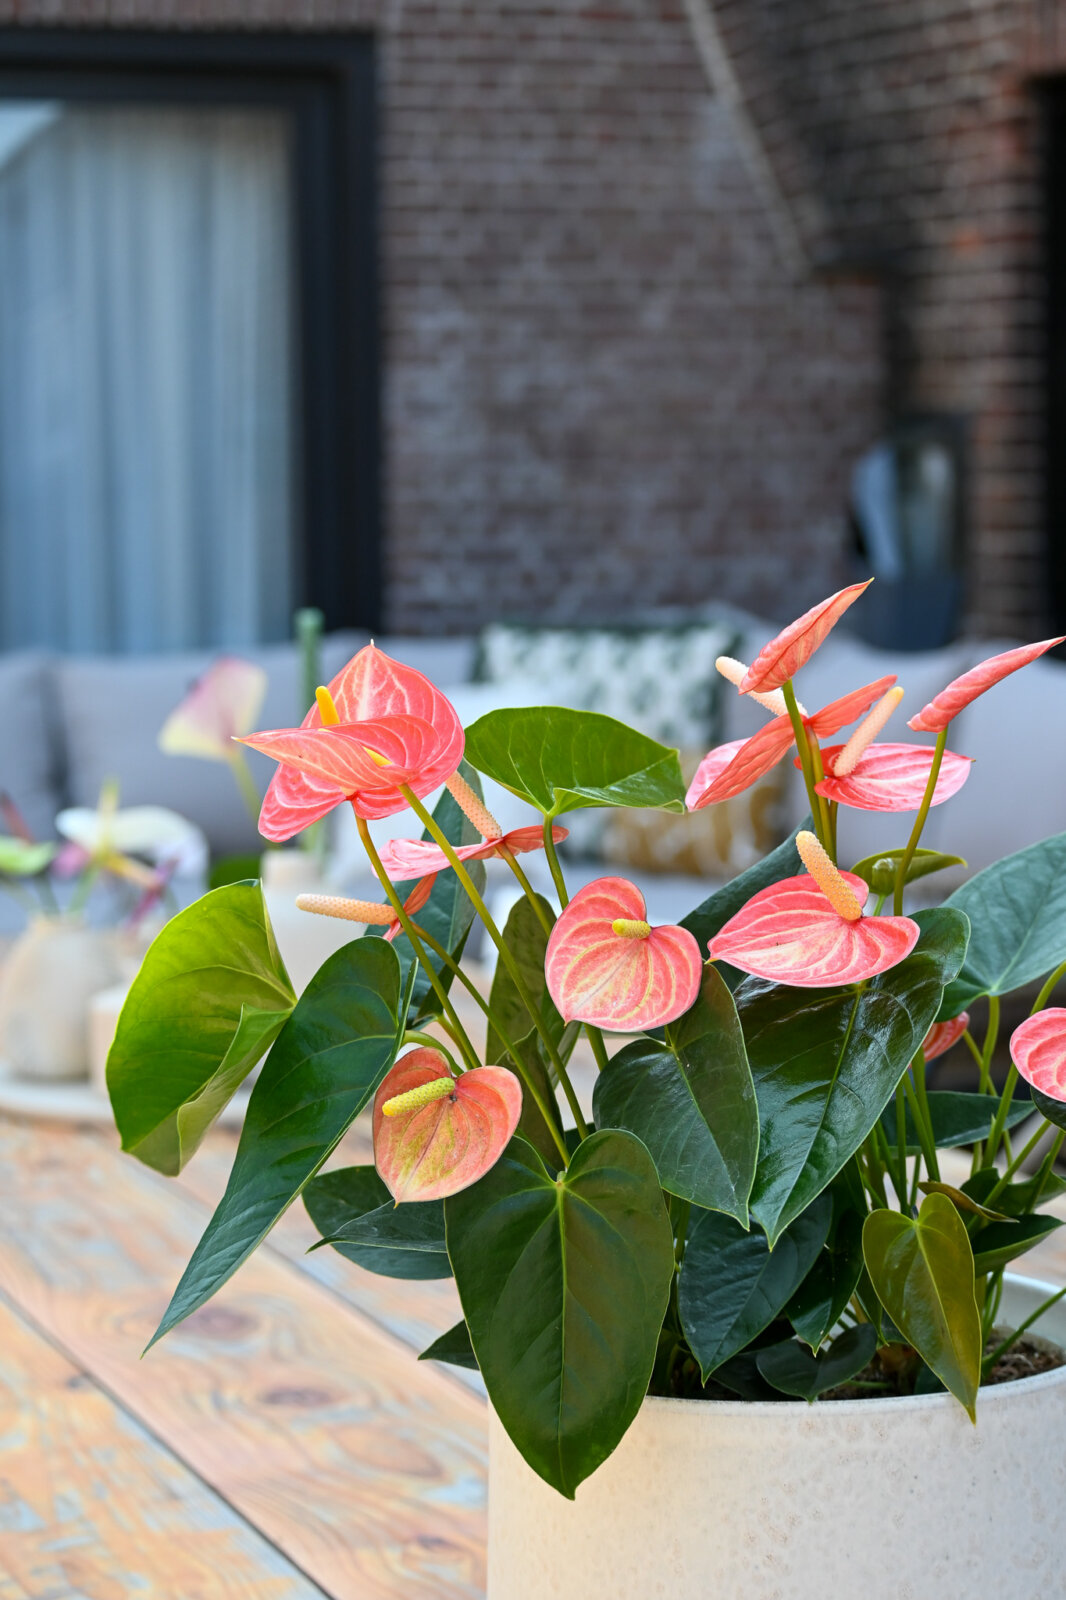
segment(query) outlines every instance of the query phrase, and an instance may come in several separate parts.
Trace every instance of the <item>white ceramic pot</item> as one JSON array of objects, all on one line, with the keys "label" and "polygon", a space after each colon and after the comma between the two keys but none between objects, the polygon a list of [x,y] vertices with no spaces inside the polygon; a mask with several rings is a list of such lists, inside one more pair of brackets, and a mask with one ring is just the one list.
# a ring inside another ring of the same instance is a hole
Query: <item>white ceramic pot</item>
[{"label": "white ceramic pot", "polygon": [[[863,1600],[1028,1600],[1066,1594],[1066,1565],[1060,1531],[1066,1492],[1066,1367],[981,1391],[976,1429],[950,1395],[819,1403],[704,1402],[649,1398],[616,1451],[568,1502],[528,1469],[490,1410],[488,1600],[826,1600],[827,1596],[861,1596]],[[1014,1278],[1004,1295],[1002,1322],[1015,1326],[1052,1292],[1044,1285]],[[1059,1303],[1033,1331],[1066,1345],[1066,1314]]]},{"label": "white ceramic pot", "polygon": [[36,1081],[86,1078],[89,1070],[88,1007],[93,995],[115,983],[120,974],[113,935],[107,931],[89,928],[72,918],[35,917],[13,945],[0,970],[0,1053],[17,1076]]}]

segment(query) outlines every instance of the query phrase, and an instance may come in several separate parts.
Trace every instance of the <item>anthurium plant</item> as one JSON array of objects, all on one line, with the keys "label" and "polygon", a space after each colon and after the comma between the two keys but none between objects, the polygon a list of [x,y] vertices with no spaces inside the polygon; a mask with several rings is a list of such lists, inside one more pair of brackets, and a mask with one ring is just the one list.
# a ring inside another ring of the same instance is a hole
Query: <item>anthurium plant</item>
[{"label": "anthurium plant", "polygon": [[[812,1402],[825,1395],[949,1391],[974,1419],[982,1380],[1021,1331],[997,1327],[1004,1269],[1059,1224],[1039,1208],[1065,1186],[1053,1168],[1066,1134],[1066,1009],[1048,1005],[1066,969],[1066,835],[1035,843],[969,880],[940,906],[914,910],[912,885],[959,861],[921,847],[926,816],[970,778],[970,760],[946,746],[953,718],[970,702],[1059,640],[997,655],[947,687],[908,724],[936,735],[935,746],[880,738],[903,693],[888,677],[811,712],[799,700],[804,665],[864,586],[835,593],[772,639],[750,666],[722,658],[721,673],[768,712],[759,733],[708,753],[686,794],[676,752],[605,716],[548,706],[490,712],[465,731],[448,699],[421,675],[368,646],[322,690],[300,727],[252,733],[244,741],[279,763],[259,818],[266,839],[284,843],[340,805],[350,804],[383,894],[381,903],[306,896],[303,909],[361,925],[296,1000],[255,881],[222,886],[174,918],[152,944],[121,1016],[107,1074],[123,1146],[162,1172],[178,1172],[234,1089],[262,1057],[227,1189],[180,1280],[155,1337],[160,1338],[222,1287],[299,1196],[326,1242],[366,1270],[415,1279],[454,1275],[464,1318],[424,1354],[479,1369],[499,1418],[533,1470],[567,1497],[614,1450],[646,1396]],[[803,772],[809,821],[756,867],[706,897],[678,926],[653,926],[637,885],[610,875],[569,894],[557,851],[568,810],[593,806],[697,810],[737,793],[789,755]],[[856,864],[838,862],[837,821],[842,806],[884,814],[885,849]],[[1032,990],[1032,1016],[1015,1031],[1005,1082],[992,1075],[1003,996]],[[372,1114],[375,1165],[324,1168],[361,1112]],[[484,804],[479,773],[526,801],[531,822],[505,834]],[[485,860],[509,867],[522,893],[501,927],[485,905]],[[412,809],[424,837],[377,849],[367,823]],[[463,966],[464,945],[476,917],[498,955],[491,985]],[[967,1092],[930,1088],[928,1064],[953,1048],[973,1071]],[[545,851],[557,903],[534,892],[521,863],[529,852]],[[949,1147],[971,1153],[966,1170],[940,1168]],[[915,814],[894,838],[895,813]]]}]

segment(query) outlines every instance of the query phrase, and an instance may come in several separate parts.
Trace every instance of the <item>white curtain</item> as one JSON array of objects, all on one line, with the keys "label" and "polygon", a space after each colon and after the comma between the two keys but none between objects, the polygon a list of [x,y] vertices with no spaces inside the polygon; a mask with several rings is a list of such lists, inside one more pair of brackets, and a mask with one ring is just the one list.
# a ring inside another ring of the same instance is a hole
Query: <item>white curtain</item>
[{"label": "white curtain", "polygon": [[221,109],[135,109],[0,106],[0,647],[43,646],[80,651],[148,651],[204,645],[238,646],[287,636],[293,601],[291,277],[288,129],[283,113]]}]

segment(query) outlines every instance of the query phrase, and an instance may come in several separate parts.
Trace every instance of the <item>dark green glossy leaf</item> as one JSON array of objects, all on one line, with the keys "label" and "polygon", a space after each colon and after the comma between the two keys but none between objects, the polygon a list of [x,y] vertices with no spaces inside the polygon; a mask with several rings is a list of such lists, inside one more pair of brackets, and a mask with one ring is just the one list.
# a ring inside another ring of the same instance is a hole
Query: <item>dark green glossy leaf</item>
[{"label": "dark green glossy leaf", "polygon": [[446,1250],[442,1201],[407,1203],[397,1206],[373,1166],[342,1168],[310,1179],[302,1193],[303,1203],[322,1238],[320,1244],[330,1244],[348,1259],[382,1276],[419,1280],[452,1276]]},{"label": "dark green glossy leaf", "polygon": [[[894,891],[899,862],[907,851],[904,847],[876,853],[863,859],[852,867],[851,872],[864,879],[876,895],[891,895]],[[967,862],[960,857],[926,849],[917,849],[909,863],[905,878],[907,884],[953,866],[967,867]]]},{"label": "dark green glossy leaf", "polygon": [[951,1201],[942,1194],[931,1194],[923,1201],[917,1220],[883,1208],[869,1215],[864,1226],[863,1244],[866,1267],[882,1305],[904,1337],[974,1419],[981,1367],[982,1333],[975,1292],[975,1262],[965,1225]]},{"label": "dark green glossy leaf", "polygon": [[741,1029],[732,996],[715,967],[705,968],[699,997],[689,1012],[665,1029],[665,1045],[646,1038],[623,1048],[597,1078],[593,1101],[596,1126],[625,1128],[641,1139],[651,1153],[663,1188],[706,1209],[725,1212],[747,1226],[748,1200],[755,1171],[759,1134],[758,1112]]},{"label": "dark green glossy leaf", "polygon": [[801,1339],[813,1350],[817,1350],[838,1322],[856,1288],[863,1266],[861,1239],[863,1222],[869,1206],[855,1162],[847,1163],[827,1190],[833,1203],[833,1217],[826,1241],[813,1267],[784,1309],[784,1313]]},{"label": "dark green glossy leaf", "polygon": [[231,1175],[224,1194],[181,1279],[152,1343],[208,1300],[253,1251],[330,1154],[370,1097],[394,1060],[401,1040],[410,996],[410,982],[402,989],[400,964],[390,943],[360,937],[331,955],[311,981],[273,1047],[253,1089]]},{"label": "dark green glossy leaf", "polygon": [[[998,1104],[998,1097],[955,1091],[933,1091],[928,1094],[931,1121],[936,1147],[947,1148],[974,1144],[987,1139]],[[905,1113],[905,1137],[907,1154],[920,1153],[920,1142],[909,1103]],[[896,1113],[894,1105],[883,1114],[881,1124],[890,1148],[894,1153],[897,1139]],[[1007,1127],[1011,1128],[1033,1114],[1031,1105],[1021,1102],[1008,1110]]]},{"label": "dark green glossy leaf", "polygon": [[[519,1056],[523,1086],[528,1078],[538,1087],[557,1128],[561,1128],[551,1070],[534,1023],[505,963],[498,959],[488,1002],[492,1020],[487,1030],[486,1063],[516,1066],[504,1042],[504,1036],[512,1041]],[[539,1018],[558,1047],[562,1042],[565,1026],[547,990],[544,966],[548,935],[530,900],[523,896],[511,909],[501,936],[515,961]],[[525,1090],[518,1132],[536,1148],[551,1168],[558,1163],[558,1147],[532,1094]],[[555,915],[545,898],[537,895],[537,902],[550,930]]]},{"label": "dark green glossy leaf", "polygon": [[758,1368],[758,1351],[753,1347],[748,1347],[715,1369],[712,1382],[731,1391],[744,1401],[764,1403],[784,1401],[782,1394],[765,1381]]},{"label": "dark green glossy leaf", "polygon": [[[800,872],[802,865],[795,844],[796,833],[812,827],[812,818],[808,815],[791,836],[767,856],[712,894],[682,920],[681,925],[694,935],[704,956],[709,942],[734,915],[759,891]],[[735,990],[744,977],[743,973],[723,962],[717,962],[717,966],[730,988]]]},{"label": "dark green glossy leaf", "polygon": [[961,1211],[969,1215],[976,1215],[987,1221],[1004,1222],[1011,1222],[1017,1219],[1008,1218],[1005,1213],[991,1209],[975,1199],[963,1190],[944,1182],[932,1180],[923,1180],[918,1185],[919,1190],[924,1194],[938,1193],[944,1195]]},{"label": "dark green glossy leaf", "polygon": [[870,1323],[862,1323],[841,1333],[828,1348],[815,1355],[793,1339],[758,1352],[756,1359],[759,1372],[773,1387],[788,1395],[812,1402],[821,1394],[848,1382],[868,1365],[877,1347],[877,1332]]},{"label": "dark green glossy leaf", "polygon": [[611,1453],[645,1399],[674,1271],[672,1230],[650,1155],[632,1135],[614,1130],[595,1133],[579,1145],[565,1174],[556,1181],[528,1143],[514,1138],[499,1162],[477,1184],[445,1200],[448,1247],[471,1340],[490,1398],[505,1428],[531,1468],[570,1499],[579,1484]]},{"label": "dark green glossy leaf", "polygon": [[992,1223],[976,1232],[971,1240],[976,1271],[980,1274],[998,1270],[1026,1252],[1062,1226],[1062,1219],[1042,1214],[1033,1214],[1005,1223]]},{"label": "dark green glossy leaf", "polygon": [[491,711],[466,730],[466,757],[474,766],[548,816],[590,806],[658,808],[682,813],[686,788],[680,769],[677,752],[609,717],[598,713],[548,706]]},{"label": "dark green glossy leaf", "polygon": [[[1066,1129],[1066,1103],[1052,1098],[1041,1091],[1031,1087],[1030,1092],[1032,1099],[1031,1104],[1045,1119],[1057,1127]],[[1011,1111],[1016,1110],[1012,1104]]]},{"label": "dark green glossy leaf", "polygon": [[[1032,1212],[1037,1204],[1050,1201],[1066,1191],[1066,1180],[1053,1173],[1042,1179],[1038,1174],[1018,1182],[1011,1182],[996,1195],[995,1206],[1009,1217],[1022,1217]],[[963,1190],[982,1203],[986,1202],[993,1189],[998,1188],[1001,1175],[995,1168],[982,1168],[962,1185]]]},{"label": "dark green glossy leaf", "polygon": [[461,1321],[445,1332],[419,1355],[418,1360],[433,1360],[475,1371],[479,1370],[478,1363],[471,1344],[469,1331],[465,1319]]},{"label": "dark green glossy leaf", "polygon": [[966,949],[966,918],[942,909],[916,915],[923,933],[909,958],[859,989],[797,989],[748,980],[736,996],[760,1109],[762,1139],[750,1210],[773,1241],[843,1167],[873,1128],[933,1021],[945,986],[959,969]]},{"label": "dark green glossy leaf", "polygon": [[814,1264],[828,1234],[833,1206],[828,1196],[820,1196],[782,1235],[771,1253],[766,1236],[758,1230],[747,1232],[731,1217],[712,1211],[692,1213],[678,1285],[678,1306],[685,1335],[705,1378],[745,1347],[780,1314]]},{"label": "dark green glossy leaf", "polygon": [[[462,954],[475,914],[473,905],[453,870],[438,874],[428,901],[412,920],[431,936],[458,961]],[[417,962],[409,941],[401,931],[392,943],[400,960],[404,981],[412,971],[416,974],[412,1012],[412,1022],[440,1012],[440,1002],[423,967]],[[433,811],[434,819],[452,845],[467,845],[479,842],[481,836],[469,821],[449,792],[445,790]],[[447,994],[454,978],[451,968],[426,945],[426,954]],[[483,893],[486,879],[485,862],[466,862],[467,870],[479,893]],[[482,794],[480,778],[465,760],[458,769],[480,798]],[[416,880],[395,884],[400,900],[405,900],[415,887]],[[368,927],[366,937],[383,937],[386,929]],[[427,829],[421,836],[425,840],[432,839]]]},{"label": "dark green glossy leaf", "polygon": [[276,945],[259,884],[243,882],[209,892],[168,922],[153,941],[124,1003],[107,1063],[108,1089],[123,1148],[157,1170],[172,1176],[181,1170],[244,1078],[276,1039],[297,1001]]},{"label": "dark green glossy leaf", "polygon": [[967,913],[972,923],[971,942],[964,967],[945,997],[944,1016],[957,1016],[972,1000],[984,994],[1005,995],[1043,977],[1066,958],[1066,833],[1054,836],[1007,857],[982,871],[950,896],[946,904]]}]

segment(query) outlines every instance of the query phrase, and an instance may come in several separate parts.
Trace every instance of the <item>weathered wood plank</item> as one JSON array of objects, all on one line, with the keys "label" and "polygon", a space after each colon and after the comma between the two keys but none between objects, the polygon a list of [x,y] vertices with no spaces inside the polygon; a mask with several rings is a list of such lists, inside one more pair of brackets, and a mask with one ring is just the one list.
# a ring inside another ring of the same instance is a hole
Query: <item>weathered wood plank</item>
[{"label": "weathered wood plank", "polygon": [[173,1600],[177,1596],[214,1600],[321,1600],[322,1593],[96,1386],[0,1301],[0,1600],[123,1600],[134,1593],[145,1600]]},{"label": "weathered wood plank", "polygon": [[213,1302],[140,1362],[140,1354],[206,1221],[205,1207],[178,1186],[167,1186],[93,1133],[0,1122],[0,1191],[5,1197],[5,1224],[0,1240],[0,1290],[336,1600],[372,1600],[417,1594],[421,1600],[474,1600],[483,1593],[485,1424],[483,1404],[446,1375],[413,1361],[409,1351],[272,1251],[260,1251]]}]

